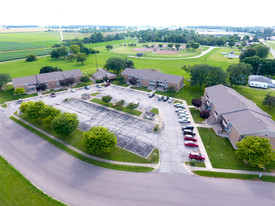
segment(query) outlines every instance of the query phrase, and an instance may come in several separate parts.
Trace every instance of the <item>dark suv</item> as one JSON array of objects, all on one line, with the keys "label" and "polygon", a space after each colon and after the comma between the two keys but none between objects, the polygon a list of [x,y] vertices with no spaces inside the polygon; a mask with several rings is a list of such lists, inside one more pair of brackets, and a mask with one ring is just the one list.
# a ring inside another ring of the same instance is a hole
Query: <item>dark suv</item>
[{"label": "dark suv", "polygon": [[158,99],[158,101],[162,101],[164,98],[164,96],[159,96]]}]

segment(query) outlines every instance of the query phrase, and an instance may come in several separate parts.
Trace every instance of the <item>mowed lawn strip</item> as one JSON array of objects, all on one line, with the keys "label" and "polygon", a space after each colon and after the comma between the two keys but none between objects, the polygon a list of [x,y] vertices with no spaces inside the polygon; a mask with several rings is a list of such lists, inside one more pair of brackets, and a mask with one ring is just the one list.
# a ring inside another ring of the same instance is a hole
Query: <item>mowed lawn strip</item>
[{"label": "mowed lawn strip", "polygon": [[99,99],[95,98],[91,100],[89,100],[95,103],[97,103],[108,107],[113,108],[117,110],[118,110],[131,114],[138,116],[139,116],[143,113],[141,111],[137,110],[133,109],[135,110],[132,111],[123,106],[121,108],[116,106],[117,107],[113,107],[113,104],[115,103],[109,103],[107,104],[103,101]]},{"label": "mowed lawn strip", "polygon": [[29,130],[42,138],[52,144],[66,152],[71,155],[85,162],[92,164],[96,166],[102,167],[110,169],[126,171],[137,172],[148,172],[153,170],[154,168],[149,167],[131,166],[125,165],[113,164],[105,162],[103,162],[89,158],[79,153],[57,141],[49,137],[43,133],[28,125],[12,116],[10,118],[25,128]]},{"label": "mowed lawn strip", "polygon": [[14,205],[43,206],[64,206],[66,205],[50,197],[37,188],[12,166],[2,157],[0,155],[0,205],[8,205],[12,206]]},{"label": "mowed lawn strip", "polygon": [[121,148],[117,146],[108,153],[104,153],[97,155],[94,154],[86,150],[86,149],[82,144],[82,139],[83,131],[78,129],[74,130],[72,134],[69,136],[63,136],[56,133],[52,128],[44,126],[41,121],[36,121],[32,120],[25,115],[20,115],[21,118],[42,130],[48,133],[80,150],[84,152],[93,156],[105,159],[116,161],[126,162],[141,163],[155,163],[153,157],[158,151],[153,152],[151,156],[146,159],[128,151]]},{"label": "mowed lawn strip", "polygon": [[[232,146],[228,138],[225,138],[217,136],[213,130],[214,129],[202,128],[198,128],[201,137],[206,150],[212,165],[215,168],[230,169],[241,170],[260,171],[264,171],[263,169],[252,167],[248,165],[244,164],[243,160],[238,159],[236,155],[235,154],[235,150]],[[275,169],[275,161],[268,166],[267,166],[265,171],[271,171]]]}]

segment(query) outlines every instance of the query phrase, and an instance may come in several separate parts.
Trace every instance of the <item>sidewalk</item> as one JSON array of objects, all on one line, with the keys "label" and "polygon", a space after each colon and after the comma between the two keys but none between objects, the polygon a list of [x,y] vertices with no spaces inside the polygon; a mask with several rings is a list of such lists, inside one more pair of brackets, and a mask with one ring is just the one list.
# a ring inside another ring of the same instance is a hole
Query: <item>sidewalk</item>
[{"label": "sidewalk", "polygon": [[240,170],[224,169],[211,168],[210,170],[209,168],[197,167],[189,166],[190,170],[193,171],[208,171],[217,172],[230,173],[245,174],[260,175],[258,174],[262,173],[262,175],[273,176],[275,176],[275,173],[268,172],[252,171]]},{"label": "sidewalk", "polygon": [[110,160],[99,158],[88,154],[72,146],[61,140],[46,132],[29,123],[26,121],[15,115],[11,115],[15,118],[21,121],[30,126],[43,133],[49,137],[53,139],[75,151],[78,153],[91,159],[97,160],[103,162],[104,162],[121,165],[137,166],[146,167],[151,167],[155,170],[158,168],[160,163],[156,164],[151,163],[151,164],[142,163],[138,163],[122,162]]}]

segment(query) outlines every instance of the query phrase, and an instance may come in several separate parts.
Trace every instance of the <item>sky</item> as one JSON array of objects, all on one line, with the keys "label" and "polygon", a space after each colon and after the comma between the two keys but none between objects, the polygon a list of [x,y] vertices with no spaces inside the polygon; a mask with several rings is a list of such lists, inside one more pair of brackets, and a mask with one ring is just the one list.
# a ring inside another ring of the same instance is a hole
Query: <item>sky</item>
[{"label": "sky", "polygon": [[38,25],[42,26],[51,25],[112,25],[139,26],[187,26],[193,25],[244,26],[275,26],[275,0],[261,0],[256,3],[252,0],[95,0],[43,0],[3,0],[0,5],[0,25]]}]

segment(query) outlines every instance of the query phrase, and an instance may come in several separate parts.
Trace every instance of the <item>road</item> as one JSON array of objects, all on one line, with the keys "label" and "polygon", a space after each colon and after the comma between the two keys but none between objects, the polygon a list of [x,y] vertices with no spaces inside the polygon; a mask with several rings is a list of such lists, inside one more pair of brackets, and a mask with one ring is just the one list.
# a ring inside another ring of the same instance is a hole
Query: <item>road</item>
[{"label": "road", "polygon": [[273,48],[268,45],[264,40],[261,40],[262,43],[270,48],[270,52],[273,56],[274,59],[275,57],[275,50],[273,50]]},{"label": "road", "polygon": [[15,123],[1,113],[0,116],[0,154],[35,185],[49,195],[70,205],[95,205],[99,206],[104,205],[151,205],[209,205],[213,206],[234,205],[250,206],[259,205],[275,205],[275,184],[261,182],[208,178],[179,174],[151,173],[132,173],[110,170],[93,166],[83,162],[71,156]]}]

